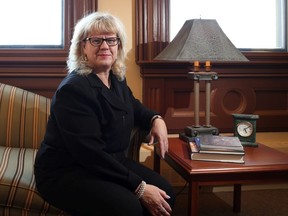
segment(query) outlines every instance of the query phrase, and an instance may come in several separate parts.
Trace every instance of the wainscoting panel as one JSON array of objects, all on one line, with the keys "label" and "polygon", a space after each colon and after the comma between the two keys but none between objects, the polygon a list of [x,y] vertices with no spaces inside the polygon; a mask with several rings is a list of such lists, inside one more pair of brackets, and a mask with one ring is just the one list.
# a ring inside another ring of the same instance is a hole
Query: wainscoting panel
[{"label": "wainscoting panel", "polygon": [[[210,109],[211,125],[218,128],[222,132],[233,132],[233,113],[257,114],[261,117],[257,121],[257,131],[288,131],[288,82],[287,63],[283,64],[274,64],[262,63],[253,63],[227,64],[215,64],[214,71],[218,73],[218,79],[211,82],[211,105]],[[143,81],[143,103],[150,108],[159,111],[164,117],[168,127],[169,133],[181,133],[186,126],[190,126],[194,124],[194,80],[188,78],[188,73],[193,66],[188,63],[168,62],[150,62],[140,64]],[[205,81],[200,81],[200,124],[205,126]]]}]

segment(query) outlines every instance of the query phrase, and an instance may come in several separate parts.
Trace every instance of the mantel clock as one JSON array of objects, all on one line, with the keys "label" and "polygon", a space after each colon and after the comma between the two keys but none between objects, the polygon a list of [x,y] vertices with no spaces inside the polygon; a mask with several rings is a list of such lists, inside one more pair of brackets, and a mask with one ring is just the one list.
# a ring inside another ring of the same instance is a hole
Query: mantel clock
[{"label": "mantel clock", "polygon": [[243,146],[247,146],[256,147],[259,145],[256,142],[256,122],[258,118],[259,120],[259,115],[247,114],[232,114],[234,119],[234,136],[237,136],[241,142]]}]

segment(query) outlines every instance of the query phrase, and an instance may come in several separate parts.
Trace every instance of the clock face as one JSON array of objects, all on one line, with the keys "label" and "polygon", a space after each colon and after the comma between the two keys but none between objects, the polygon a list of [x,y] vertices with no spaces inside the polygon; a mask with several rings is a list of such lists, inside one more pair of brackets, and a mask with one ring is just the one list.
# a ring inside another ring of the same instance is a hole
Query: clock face
[{"label": "clock face", "polygon": [[253,126],[250,122],[246,121],[241,121],[243,122],[239,122],[236,127],[237,131],[238,134],[243,137],[248,137],[252,135],[253,131]]}]

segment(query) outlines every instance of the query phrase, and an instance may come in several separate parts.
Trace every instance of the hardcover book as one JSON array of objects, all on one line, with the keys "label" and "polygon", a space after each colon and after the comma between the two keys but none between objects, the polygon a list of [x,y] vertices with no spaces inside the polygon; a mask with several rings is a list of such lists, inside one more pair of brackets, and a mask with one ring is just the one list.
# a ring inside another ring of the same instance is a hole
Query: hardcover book
[{"label": "hardcover book", "polygon": [[219,151],[223,151],[228,152],[232,151],[233,152],[240,152],[244,153],[244,149],[238,137],[232,136],[222,136],[208,135],[204,135],[196,138],[200,140],[195,140],[199,143],[197,143],[200,148],[200,150]]},{"label": "hardcover book", "polygon": [[187,142],[191,160],[210,161],[219,162],[240,163],[244,163],[244,153],[245,155],[244,148],[242,152],[238,150],[234,151],[230,149],[228,151],[222,150],[216,150],[212,149],[208,150],[202,150],[201,147],[201,137],[195,137],[194,141],[189,141]]},{"label": "hardcover book", "polygon": [[191,156],[191,160],[205,161],[218,162],[236,163],[244,163],[244,156],[242,155],[223,154],[219,154],[203,153],[192,153]]}]

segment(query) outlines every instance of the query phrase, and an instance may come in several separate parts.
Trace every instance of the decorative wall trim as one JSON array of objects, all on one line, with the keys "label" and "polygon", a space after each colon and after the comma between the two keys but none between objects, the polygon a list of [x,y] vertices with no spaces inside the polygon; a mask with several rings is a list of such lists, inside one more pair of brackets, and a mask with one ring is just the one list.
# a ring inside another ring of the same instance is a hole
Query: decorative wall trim
[{"label": "decorative wall trim", "polygon": [[135,36],[136,46],[136,61],[151,60],[167,46],[169,42],[169,8],[170,0],[137,0],[136,3],[136,32]]},{"label": "decorative wall trim", "polygon": [[[267,63],[256,62],[241,64],[236,63],[232,64],[223,64],[219,63],[212,65],[212,70],[218,73],[218,79],[211,82],[211,108],[210,112],[211,120],[211,124],[216,127],[222,132],[232,132],[233,124],[232,113],[238,113],[257,114],[261,117],[257,122],[258,131],[287,131],[288,113],[288,62],[265,62]],[[194,124],[194,82],[187,76],[193,65],[192,63],[184,62],[180,64],[177,62],[147,62],[139,62],[143,79],[143,103],[150,108],[159,112],[165,118],[169,133],[181,133],[186,126],[190,126]],[[205,88],[204,83],[200,83],[200,124],[205,124]]]}]

